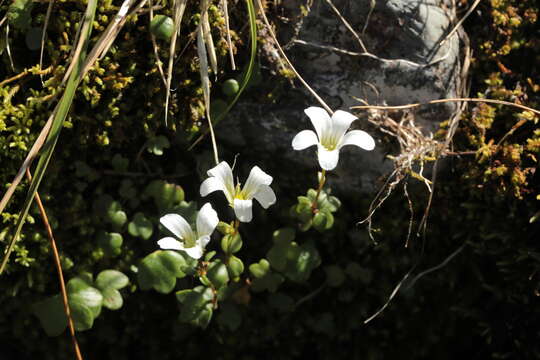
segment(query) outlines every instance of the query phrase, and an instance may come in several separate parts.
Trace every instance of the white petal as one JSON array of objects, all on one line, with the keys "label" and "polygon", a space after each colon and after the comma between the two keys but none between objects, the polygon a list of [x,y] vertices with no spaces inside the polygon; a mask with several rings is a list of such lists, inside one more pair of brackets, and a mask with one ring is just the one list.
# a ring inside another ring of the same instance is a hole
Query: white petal
[{"label": "white petal", "polygon": [[194,234],[191,227],[185,219],[181,216],[177,214],[167,214],[160,218],[160,222],[170,231],[176,236],[181,239],[182,239],[186,242],[192,241],[194,238]]},{"label": "white petal", "polygon": [[210,239],[211,239],[209,235],[204,235],[206,236],[201,236],[196,242],[196,246],[198,246],[204,249],[210,241]]},{"label": "white petal", "polygon": [[234,192],[234,184],[232,170],[228,163],[223,161],[217,165],[213,168],[207,171],[208,175],[216,178],[223,184],[223,188],[226,193],[227,198],[229,199],[229,194],[231,197]]},{"label": "white petal", "polygon": [[261,186],[265,185],[267,186],[271,184],[273,179],[272,177],[261,170],[258,166],[254,166],[251,170],[247,180],[242,190],[245,199],[252,199],[254,195],[258,190]]},{"label": "white petal", "polygon": [[319,163],[322,169],[327,170],[333,170],[337,165],[339,158],[339,149],[335,149],[331,151],[326,150],[323,146],[319,145],[318,148],[318,157]]},{"label": "white petal", "polygon": [[252,200],[245,200],[235,199],[233,204],[235,214],[239,221],[244,222],[250,222],[252,218]]},{"label": "white petal", "polygon": [[339,145],[339,149],[340,148],[347,145],[355,145],[361,148],[369,151],[374,149],[375,145],[374,139],[367,133],[361,130],[354,130],[345,134],[345,135],[342,141]]},{"label": "white petal", "polygon": [[332,137],[336,145],[348,129],[353,121],[358,118],[347,112],[341,110],[337,110],[332,116]]},{"label": "white petal", "polygon": [[292,142],[292,146],[294,150],[302,150],[307,148],[313,145],[316,145],[319,141],[317,137],[316,133],[310,130],[304,130],[300,132],[293,138]]},{"label": "white petal", "polygon": [[224,185],[218,178],[212,177],[210,177],[203,181],[203,182],[200,187],[200,195],[204,197],[205,196],[206,196],[210,193],[217,191],[224,191],[225,189]]},{"label": "white petal", "polygon": [[199,237],[204,236],[208,236],[212,234],[217,225],[219,221],[218,216],[216,212],[212,207],[210,203],[206,203],[199,211],[196,222],[197,229],[197,233]]},{"label": "white petal", "polygon": [[273,190],[268,186],[261,186],[257,192],[256,194],[255,192],[254,198],[261,204],[263,208],[267,209],[269,206],[273,205],[276,201],[276,196]]},{"label": "white petal", "polygon": [[202,247],[198,246],[196,246],[192,247],[183,249],[188,255],[194,259],[198,259],[202,257],[204,250]]},{"label": "white petal", "polygon": [[183,244],[175,239],[171,237],[168,237],[161,239],[157,242],[160,248],[166,250],[183,250],[184,248]]},{"label": "white petal", "polygon": [[324,133],[330,130],[331,122],[330,117],[328,113],[323,108],[317,107],[310,107],[304,110],[305,114],[309,117],[315,129],[319,139],[322,139]]}]

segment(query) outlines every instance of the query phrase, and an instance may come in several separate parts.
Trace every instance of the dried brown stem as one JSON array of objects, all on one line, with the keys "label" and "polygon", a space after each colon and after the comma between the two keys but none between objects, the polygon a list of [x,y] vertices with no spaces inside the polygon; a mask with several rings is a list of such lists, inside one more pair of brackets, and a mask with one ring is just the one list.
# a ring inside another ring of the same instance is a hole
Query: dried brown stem
[{"label": "dried brown stem", "polygon": [[[67,317],[72,342],[77,360],[83,360],[81,352],[76,338],[74,325],[69,305],[65,283],[59,254],[53,234],[45,209],[38,193],[36,191],[35,198],[37,204],[50,241],[51,247],[53,251],[54,258],[59,280],[60,289],[65,313]],[[32,177],[28,167],[26,170],[26,176],[30,182]]]},{"label": "dried brown stem", "polygon": [[493,99],[473,98],[449,98],[447,99],[439,99],[426,102],[422,103],[415,103],[403,105],[393,106],[366,105],[353,106],[351,109],[368,109],[391,110],[398,110],[409,109],[425,105],[450,102],[478,102],[491,103],[516,107],[526,111],[530,111],[540,116],[540,110],[535,109],[527,106],[506,101]]}]

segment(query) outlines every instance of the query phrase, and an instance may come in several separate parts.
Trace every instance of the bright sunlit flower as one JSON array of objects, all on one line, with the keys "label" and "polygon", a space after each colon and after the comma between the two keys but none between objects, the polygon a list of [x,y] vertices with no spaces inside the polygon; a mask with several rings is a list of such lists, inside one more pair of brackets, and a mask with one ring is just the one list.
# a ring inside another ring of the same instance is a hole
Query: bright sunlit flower
[{"label": "bright sunlit flower", "polygon": [[314,126],[316,132],[309,130],[304,130],[298,133],[293,139],[292,144],[294,150],[302,150],[316,144],[318,148],[318,158],[321,168],[325,170],[333,170],[337,165],[339,158],[339,152],[342,147],[348,145],[355,145],[369,151],[374,149],[375,145],[374,139],[364,131],[358,130],[347,131],[353,121],[357,119],[354,115],[338,109],[331,117],[323,108],[315,107],[310,107],[304,110]]},{"label": "bright sunlit flower", "polygon": [[252,218],[252,199],[256,199],[265,209],[272,205],[276,202],[276,197],[274,192],[269,186],[272,182],[273,178],[260,169],[258,166],[254,166],[251,170],[245,185],[241,188],[240,184],[234,184],[232,170],[228,163],[224,161],[208,171],[209,178],[202,183],[200,189],[201,196],[205,196],[215,191],[223,191],[229,203],[233,208],[237,219],[242,222],[250,222]]},{"label": "bright sunlit flower", "polygon": [[160,222],[180,240],[179,241],[172,237],[165,237],[157,242],[161,249],[180,250],[184,251],[191,257],[198,260],[203,254],[206,246],[210,240],[210,236],[216,227],[219,221],[216,211],[212,207],[210,203],[206,203],[200,210],[197,216],[196,223],[196,232],[194,232],[186,220],[181,216],[177,214],[167,214],[160,218]]}]

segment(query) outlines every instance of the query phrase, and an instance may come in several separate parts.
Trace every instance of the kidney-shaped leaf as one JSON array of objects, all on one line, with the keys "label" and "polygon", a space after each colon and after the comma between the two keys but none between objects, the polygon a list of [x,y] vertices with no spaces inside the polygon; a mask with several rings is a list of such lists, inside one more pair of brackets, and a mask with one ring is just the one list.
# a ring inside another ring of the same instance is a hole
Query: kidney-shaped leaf
[{"label": "kidney-shaped leaf", "polygon": [[184,270],[187,266],[186,260],[178,252],[158,250],[148,255],[141,261],[137,275],[139,284],[142,290],[147,290],[152,288],[161,293],[169,293],[173,290],[176,283],[176,278],[181,278],[185,276]]},{"label": "kidney-shaped leaf", "polygon": [[48,336],[58,336],[64,331],[67,326],[67,318],[64,312],[64,309],[62,301],[59,294],[41,301],[33,304],[32,309],[33,313],[37,316],[43,328]]},{"label": "kidney-shaped leaf", "polygon": [[104,290],[108,288],[116,289],[120,289],[124,287],[129,283],[129,279],[126,275],[119,271],[115,270],[109,270],[105,270],[99,273],[96,279],[96,285],[99,289]]}]

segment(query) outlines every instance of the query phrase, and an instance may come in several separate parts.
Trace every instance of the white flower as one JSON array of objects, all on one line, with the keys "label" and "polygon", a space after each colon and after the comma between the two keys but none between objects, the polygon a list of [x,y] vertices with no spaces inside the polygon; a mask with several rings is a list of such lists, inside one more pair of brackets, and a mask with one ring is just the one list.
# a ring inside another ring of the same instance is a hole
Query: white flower
[{"label": "white flower", "polygon": [[210,203],[206,203],[200,210],[197,216],[196,223],[197,232],[194,232],[186,220],[181,216],[177,214],[167,214],[160,218],[160,222],[179,239],[183,241],[181,242],[172,237],[165,237],[157,242],[161,249],[180,250],[184,251],[191,257],[198,260],[203,254],[205,248],[210,240],[210,236],[216,227],[219,221],[216,211],[212,207]]},{"label": "white flower", "polygon": [[201,196],[205,196],[215,191],[223,191],[229,203],[233,208],[236,216],[240,222],[250,222],[252,218],[252,199],[256,199],[265,209],[277,202],[275,194],[269,185],[272,183],[273,178],[260,169],[257,165],[253,167],[243,188],[241,190],[240,184],[234,185],[232,170],[227,162],[223,161],[207,172],[210,177],[201,184],[200,191]]},{"label": "white flower", "polygon": [[311,121],[315,129],[316,133],[311,130],[304,130],[298,133],[294,138],[292,142],[292,146],[294,150],[302,150],[316,144],[318,148],[318,158],[321,168],[325,170],[333,170],[337,165],[339,158],[339,152],[343,146],[350,145],[355,145],[369,151],[375,148],[375,144],[374,139],[364,131],[358,130],[347,131],[353,121],[357,119],[354,115],[338,109],[331,117],[324,109],[317,107],[310,107],[304,110],[304,111]]}]

